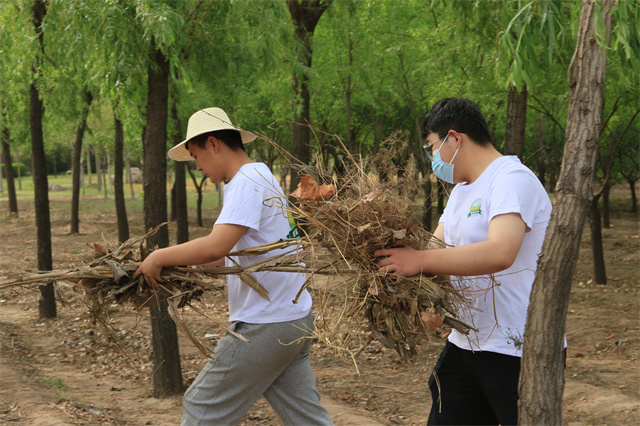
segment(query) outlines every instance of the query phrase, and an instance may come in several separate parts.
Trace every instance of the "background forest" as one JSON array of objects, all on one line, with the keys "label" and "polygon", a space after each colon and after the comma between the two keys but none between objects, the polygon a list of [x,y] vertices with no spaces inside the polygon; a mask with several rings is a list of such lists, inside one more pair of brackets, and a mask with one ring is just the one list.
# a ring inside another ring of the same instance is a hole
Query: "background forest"
[{"label": "background forest", "polygon": [[[634,0],[603,1],[601,7],[611,13],[585,14],[592,29],[588,44],[604,47],[605,80],[602,105],[582,105],[584,125],[574,118],[567,120],[570,98],[579,78],[572,74],[583,58],[576,57],[580,28],[586,25],[580,13],[595,8],[590,0],[467,0],[5,0],[0,3],[0,127],[2,154],[0,200],[5,200],[13,216],[19,215],[17,198],[34,198],[38,270],[53,269],[49,197],[59,189],[71,191],[70,234],[80,235],[80,211],[98,203],[82,197],[95,174],[98,189],[115,202],[119,242],[130,238],[127,209],[143,207],[144,230],[175,218],[177,243],[189,240],[187,195],[197,191],[198,222],[200,226],[203,180],[193,172],[193,164],[169,162],[166,151],[185,137],[188,117],[199,108],[222,106],[236,124],[263,137],[247,146],[250,156],[273,167],[288,190],[295,189],[300,175],[279,152],[288,152],[302,165],[320,163],[338,178],[343,174],[345,150],[363,158],[380,151],[388,140],[401,140],[401,149],[388,161],[402,167],[413,155],[423,176],[430,176],[429,165],[422,153],[419,126],[430,105],[442,97],[463,96],[475,100],[488,119],[496,147],[504,154],[518,155],[538,176],[553,197],[568,152],[582,158],[580,138],[567,138],[575,124],[598,132],[593,197],[589,198],[595,282],[605,284],[601,229],[609,226],[609,192],[616,184],[624,184],[630,192],[632,212],[637,212],[636,184],[639,180],[640,96],[640,3]],[[165,305],[151,308],[155,396],[181,393],[183,384],[176,342],[176,331]],[[423,205],[423,224],[428,230],[446,201],[446,189],[426,178],[424,193],[415,200]],[[40,318],[56,317],[53,284],[41,286]],[[136,167],[142,171],[138,195],[124,191]],[[161,247],[169,244],[169,232],[165,226],[149,240]],[[54,184],[61,175],[71,179],[67,188]],[[587,111],[602,111],[599,122],[585,116]],[[590,167],[582,167],[584,179],[590,179]]]},{"label": "background forest", "polygon": [[[188,117],[200,107],[223,106],[241,127],[265,135],[306,163],[320,157],[327,165],[341,167],[339,137],[351,153],[367,155],[378,150],[385,139],[400,130],[408,142],[405,156],[413,152],[421,161],[418,125],[433,102],[446,96],[466,96],[475,100],[487,116],[499,150],[520,156],[553,193],[563,147],[569,86],[567,75],[575,46],[580,1],[449,1],[411,0],[213,1],[191,0],[169,1],[131,0],[15,1],[0,3],[0,100],[3,150],[28,173],[32,168],[32,130],[30,126],[30,90],[36,90],[42,102],[42,141],[47,174],[59,174],[73,169],[73,152],[80,147],[85,167],[113,170],[117,132],[121,125],[125,162],[144,168],[144,133],[164,139],[152,141],[165,151],[185,134]],[[640,174],[638,167],[638,2],[623,0],[616,3],[607,60],[605,99],[597,176],[599,183],[629,182],[631,191]],[[248,146],[253,156],[273,165],[276,153],[266,142]],[[308,123],[310,127],[296,126],[293,122]],[[171,172],[175,164],[165,163]]]}]

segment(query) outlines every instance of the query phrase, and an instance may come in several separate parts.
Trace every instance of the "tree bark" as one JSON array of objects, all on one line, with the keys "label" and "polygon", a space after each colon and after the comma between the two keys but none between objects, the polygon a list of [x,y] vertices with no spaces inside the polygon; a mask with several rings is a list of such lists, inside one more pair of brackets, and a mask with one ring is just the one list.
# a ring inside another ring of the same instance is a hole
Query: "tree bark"
[{"label": "tree bark", "polygon": [[[170,72],[169,61],[153,42],[153,55],[148,70],[148,84],[146,114],[146,125],[144,135],[143,152],[144,164],[143,177],[144,199],[144,218],[146,230],[153,228],[167,221],[166,158],[167,127],[168,117],[168,97]],[[154,396],[163,397],[182,393],[183,387],[176,326],[168,313],[166,300],[150,308],[151,317],[154,367]],[[164,226],[149,240],[150,247],[157,246],[161,248],[169,245],[168,227]]]},{"label": "tree bark", "polygon": [[[294,118],[294,123],[292,127],[292,156],[303,164],[308,164],[310,160],[310,142],[311,130],[309,126],[311,121],[310,114],[309,70],[312,64],[312,41],[315,28],[322,15],[331,4],[332,0],[287,0],[287,6],[294,24],[294,39],[298,44],[298,56],[297,61],[301,71],[294,71],[292,87],[295,95],[293,104]],[[294,191],[299,182],[300,178],[297,174],[293,173],[290,182],[290,192]]]},{"label": "tree bark", "polygon": [[154,386],[153,395],[157,398],[162,398],[180,394],[184,391],[184,385],[182,378],[177,330],[176,326],[168,311],[168,302],[164,300],[154,304],[150,308],[152,331],[153,361],[155,369],[153,379]]},{"label": "tree bark", "polygon": [[637,213],[638,211],[638,205],[637,196],[635,188],[635,183],[636,185],[637,180],[627,179],[627,183],[629,184],[631,196],[632,203],[631,208],[631,212],[633,213]]},{"label": "tree bark", "polygon": [[[50,218],[48,191],[48,183],[42,123],[44,112],[44,106],[39,94],[38,85],[39,59],[35,59],[32,69],[33,80],[30,85],[30,125],[32,156],[35,208],[37,232],[37,247],[38,269],[42,271],[52,270],[52,252]],[[57,312],[53,283],[39,286],[42,297],[39,301],[39,318],[56,318]],[[46,3],[42,0],[34,0],[32,11],[33,23],[38,36],[40,51],[44,55],[44,37],[42,25],[46,11]]]},{"label": "tree bark", "polygon": [[524,152],[525,140],[526,117],[527,97],[527,86],[523,84],[522,91],[518,92],[515,86],[509,87],[506,118],[505,139],[502,154],[507,155],[515,155],[522,160]]},{"label": "tree bark", "polygon": [[[146,129],[144,133],[143,154],[143,169],[144,211],[145,225],[146,231],[167,221],[166,158],[167,127],[168,115],[169,62],[160,50],[156,48],[148,72],[148,96],[146,110]],[[164,226],[150,240],[151,246],[165,247],[169,245],[168,227]]]},{"label": "tree bark", "polygon": [[86,156],[86,173],[88,180],[88,184],[92,186],[92,179],[91,158],[91,149],[88,145],[85,150]]},{"label": "tree bark", "polygon": [[123,176],[124,136],[123,122],[114,114],[115,139],[114,142],[115,147],[114,160],[114,193],[118,230],[118,237],[120,242],[124,242],[129,239],[130,234],[124,193]]},{"label": "tree bark", "polygon": [[81,170],[82,164],[81,160],[83,139],[90,105],[93,98],[91,92],[84,90],[82,95],[84,102],[80,120],[77,128],[72,156],[72,197],[70,233],[75,234],[79,233],[79,210]]},{"label": "tree bark", "polygon": [[594,15],[602,12],[606,20],[614,0],[604,0],[600,3],[590,0],[583,0],[570,84],[571,88],[567,115],[566,140],[561,170],[556,189],[556,200],[539,261],[529,306],[519,387],[519,424],[562,424],[562,405],[564,382],[563,345],[571,284],[577,260],[582,232],[592,194],[593,178],[603,104],[605,68],[606,62],[602,46],[596,42]]},{"label": "tree bark", "polygon": [[[192,170],[187,167],[187,170],[193,182],[197,192],[197,197],[196,222],[197,226],[201,227],[203,226],[202,215],[202,208],[203,194],[202,189],[204,184],[207,178],[203,176],[199,184],[198,183],[196,178]],[[216,187],[219,188],[219,186]]]},{"label": "tree bark", "polygon": [[610,224],[610,192],[613,185],[611,179],[607,179],[604,184],[602,191],[602,199],[603,203],[602,210],[602,227],[605,229],[609,229],[611,225]]},{"label": "tree bark", "polygon": [[545,124],[545,119],[541,116],[539,116],[536,121],[537,122],[536,131],[536,149],[535,160],[538,171],[538,177],[543,187],[547,188],[546,175],[547,167],[549,163],[549,157],[546,146],[547,130]]},{"label": "tree bark", "polygon": [[3,127],[1,136],[2,140],[2,159],[4,166],[6,176],[9,207],[9,213],[18,217],[18,209],[17,196],[16,192],[11,158],[9,141],[10,139],[10,132],[8,127]]},{"label": "tree bark", "polygon": [[[174,162],[175,172],[175,179],[173,187],[174,195],[172,205],[172,209],[175,213],[175,219],[177,223],[177,233],[176,237],[178,245],[189,240],[188,215],[186,183],[185,162]],[[175,101],[172,107],[172,116],[175,126],[175,131],[173,139],[174,145],[179,144],[182,140],[182,131]]]},{"label": "tree bark", "polygon": [[94,159],[95,163],[95,167],[97,182],[97,189],[98,191],[102,191],[102,161],[100,153],[98,148],[96,148],[95,151]]},{"label": "tree bark", "polygon": [[594,196],[590,204],[590,229],[592,252],[594,271],[595,284],[606,285],[607,282],[603,248],[602,233],[602,223],[600,210],[598,205],[600,197],[603,193],[601,192],[598,196]]}]

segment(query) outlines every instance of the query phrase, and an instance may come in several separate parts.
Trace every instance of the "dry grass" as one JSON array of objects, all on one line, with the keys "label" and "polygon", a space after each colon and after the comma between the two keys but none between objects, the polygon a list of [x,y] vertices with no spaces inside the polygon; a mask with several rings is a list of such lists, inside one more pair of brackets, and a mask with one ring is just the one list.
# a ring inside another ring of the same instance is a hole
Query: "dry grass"
[{"label": "dry grass", "polygon": [[421,190],[423,182],[411,157],[401,168],[389,160],[395,157],[403,142],[399,136],[393,136],[378,153],[367,160],[356,159],[346,152],[344,168],[347,173],[337,182],[317,165],[313,173],[321,185],[315,184],[310,178],[304,179],[297,193],[299,205],[289,207],[304,235],[299,239],[287,240],[230,254],[235,256],[260,254],[290,248],[283,253],[247,267],[221,267],[215,268],[181,267],[164,268],[162,274],[164,282],[159,289],[149,288],[142,276],[132,281],[131,276],[148,253],[147,240],[157,229],[119,245],[105,237],[105,246],[94,243],[95,255],[84,264],[74,269],[19,275],[0,282],[0,289],[10,286],[60,281],[71,282],[76,290],[84,293],[85,303],[92,315],[104,325],[109,305],[129,303],[139,310],[164,300],[169,301],[169,311],[177,324],[206,356],[210,353],[189,331],[180,315],[180,309],[188,305],[205,317],[207,313],[198,309],[191,303],[205,292],[216,291],[223,295],[223,287],[211,277],[234,274],[268,300],[268,293],[251,275],[258,271],[306,272],[309,278],[299,292],[312,284],[317,274],[329,274],[334,284],[323,290],[316,288],[317,324],[315,336],[340,353],[353,357],[374,338],[394,349],[406,360],[416,354],[416,348],[421,342],[434,336],[443,337],[452,328],[467,334],[470,327],[456,319],[468,303],[446,275],[405,277],[380,273],[373,253],[380,248],[407,246],[417,249],[443,245],[422,227],[414,202]]},{"label": "dry grass", "polygon": [[[420,342],[433,336],[441,337],[452,327],[465,334],[471,328],[458,320],[458,312],[468,304],[446,275],[405,277],[380,273],[374,253],[377,249],[406,246],[422,250],[428,246],[444,246],[422,227],[414,204],[424,184],[412,157],[401,168],[391,162],[404,142],[397,134],[386,141],[384,149],[366,160],[356,159],[345,151],[344,175],[337,183],[317,165],[314,171],[317,180],[323,183],[314,184],[309,175],[302,179],[297,191],[292,194],[300,202],[291,209],[315,253],[328,253],[329,260],[341,285],[334,287],[321,297],[323,301],[317,334],[328,344],[352,355],[366,346],[367,340],[373,337],[385,345],[395,349],[403,359],[412,358]],[[348,275],[339,271],[350,270]],[[312,262],[310,269],[317,269]],[[310,258],[317,260],[317,255]]]}]

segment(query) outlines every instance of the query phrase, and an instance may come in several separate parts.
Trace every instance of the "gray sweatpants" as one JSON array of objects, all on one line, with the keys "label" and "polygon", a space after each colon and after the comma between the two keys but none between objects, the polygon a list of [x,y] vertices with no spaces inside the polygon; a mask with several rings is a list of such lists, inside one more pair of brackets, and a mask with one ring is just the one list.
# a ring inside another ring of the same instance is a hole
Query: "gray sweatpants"
[{"label": "gray sweatpants", "polygon": [[264,396],[278,416],[282,423],[288,425],[332,425],[327,411],[321,404],[309,358],[311,339],[295,340],[308,335],[313,328],[314,315],[310,312],[305,318],[289,322],[264,324],[232,323],[230,328],[248,339],[248,343],[228,333],[219,341],[212,357],[186,392],[183,399],[183,426],[202,425],[230,425],[239,423],[246,413],[260,396]]}]

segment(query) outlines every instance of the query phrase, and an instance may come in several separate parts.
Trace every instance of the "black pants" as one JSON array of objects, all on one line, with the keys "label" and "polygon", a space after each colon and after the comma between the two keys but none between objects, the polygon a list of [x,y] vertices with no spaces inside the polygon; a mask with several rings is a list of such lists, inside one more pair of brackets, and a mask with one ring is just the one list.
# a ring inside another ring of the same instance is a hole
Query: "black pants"
[{"label": "black pants", "polygon": [[518,403],[518,386],[521,358],[492,352],[477,352],[461,349],[447,341],[429,381],[429,385],[433,401],[428,421],[428,425],[517,425]]}]

